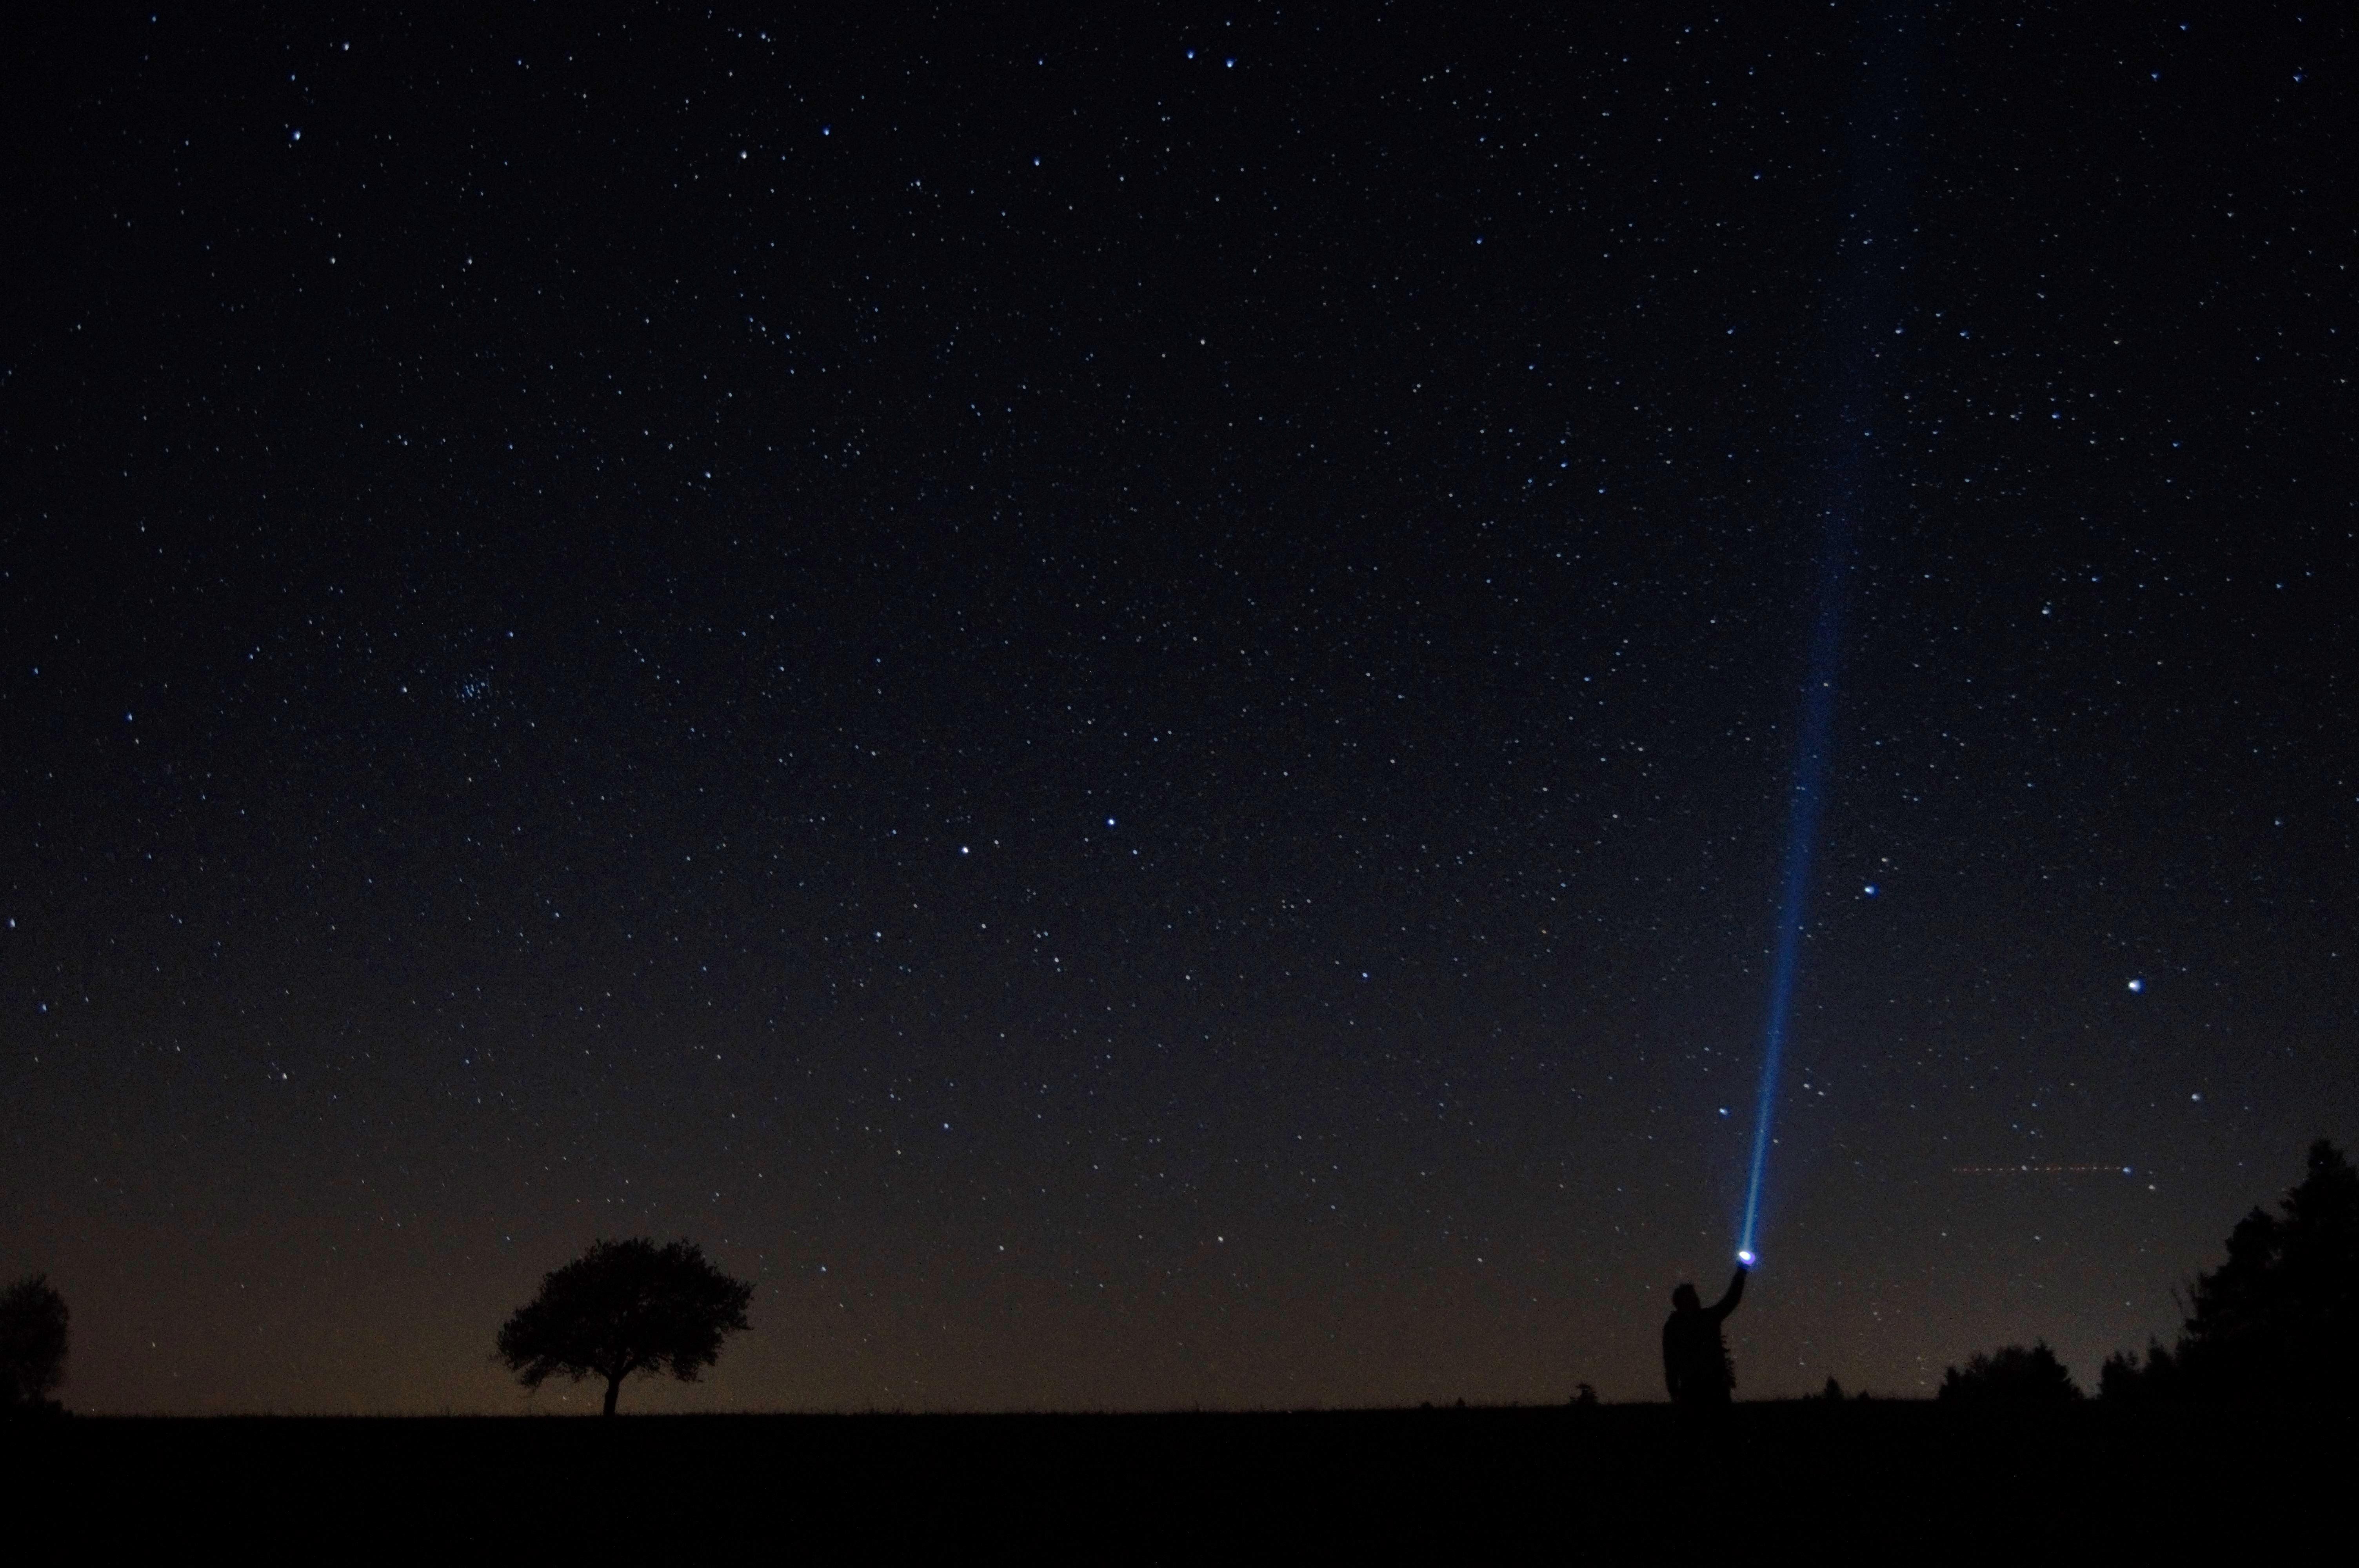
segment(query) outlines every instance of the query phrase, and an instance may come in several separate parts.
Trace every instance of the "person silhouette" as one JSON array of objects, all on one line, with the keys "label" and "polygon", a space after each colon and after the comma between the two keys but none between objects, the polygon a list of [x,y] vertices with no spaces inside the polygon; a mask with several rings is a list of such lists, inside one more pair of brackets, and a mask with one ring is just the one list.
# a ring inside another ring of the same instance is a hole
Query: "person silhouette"
[{"label": "person silhouette", "polygon": [[1702,1306],[1693,1284],[1680,1283],[1673,1292],[1674,1310],[1662,1329],[1662,1350],[1667,1388],[1673,1404],[1684,1410],[1728,1405],[1735,1380],[1732,1362],[1721,1333],[1721,1324],[1740,1303],[1749,1272],[1748,1267],[1741,1263],[1722,1300],[1709,1308]]}]

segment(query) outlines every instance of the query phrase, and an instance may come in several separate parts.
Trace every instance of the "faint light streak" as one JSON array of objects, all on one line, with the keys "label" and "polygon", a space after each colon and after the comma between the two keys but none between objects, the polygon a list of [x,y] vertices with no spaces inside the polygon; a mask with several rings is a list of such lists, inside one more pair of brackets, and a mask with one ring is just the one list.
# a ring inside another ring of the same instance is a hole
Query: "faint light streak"
[{"label": "faint light streak", "polygon": [[2086,1173],[2131,1175],[2135,1171],[2130,1165],[2093,1164],[2017,1163],[2014,1164],[1962,1165],[1951,1167],[1952,1173],[1973,1175]]}]

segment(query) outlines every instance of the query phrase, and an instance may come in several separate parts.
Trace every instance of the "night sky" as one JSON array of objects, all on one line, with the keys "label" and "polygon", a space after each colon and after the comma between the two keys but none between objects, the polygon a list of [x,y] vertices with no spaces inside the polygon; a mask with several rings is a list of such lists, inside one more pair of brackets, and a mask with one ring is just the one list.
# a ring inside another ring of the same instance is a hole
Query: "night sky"
[{"label": "night sky", "polygon": [[2354,22],[2329,6],[1854,6],[1010,7],[452,11],[47,7],[14,21],[0,100],[0,1273],[47,1271],[75,1314],[67,1403],[85,1411],[594,1409],[595,1388],[524,1395],[490,1359],[498,1322],[593,1236],[691,1237],[756,1289],[753,1323],[701,1385],[634,1385],[625,1409],[1114,1408],[1660,1398],[1656,1335],[1676,1281],[1723,1282],[1739,1220],[1814,609],[1831,575],[1843,606],[1828,778],[1754,1286],[1730,1328],[1744,1398],[1846,1387],[1921,1394],[1971,1351],[2045,1336],[2077,1374],[2177,1325],[2171,1294],[2321,1136],[2359,1140],[2359,568]]}]

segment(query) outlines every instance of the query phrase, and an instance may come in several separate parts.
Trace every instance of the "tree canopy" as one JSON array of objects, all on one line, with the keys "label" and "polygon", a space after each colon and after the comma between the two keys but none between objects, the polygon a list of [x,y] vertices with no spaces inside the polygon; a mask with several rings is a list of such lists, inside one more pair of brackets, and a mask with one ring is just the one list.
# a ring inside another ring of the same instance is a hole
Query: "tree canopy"
[{"label": "tree canopy", "polygon": [[0,1295],[0,1409],[38,1408],[46,1405],[62,1381],[69,1346],[69,1311],[61,1295],[39,1274],[17,1281]]},{"label": "tree canopy", "polygon": [[2288,1192],[2275,1216],[2256,1206],[2236,1225],[2226,1242],[2227,1260],[2194,1280],[2182,1336],[2174,1350],[2150,1344],[2143,1368],[2127,1353],[2117,1353],[2106,1365],[2100,1388],[2107,1398],[2141,1399],[2179,1395],[2278,1400],[2349,1398],[2359,1391],[2359,1365],[2354,1365],[2353,1345],[2359,1340],[2359,1171],[2327,1140],[2320,1139],[2309,1149],[2305,1179]]},{"label": "tree canopy", "polygon": [[754,1288],[712,1268],[696,1244],[682,1239],[659,1247],[647,1238],[595,1241],[582,1257],[547,1275],[536,1298],[516,1311],[498,1333],[497,1355],[528,1390],[536,1390],[551,1376],[605,1379],[603,1414],[614,1415],[621,1383],[634,1373],[668,1372],[679,1381],[695,1381],[703,1368],[714,1365],[726,1335],[749,1328],[745,1312]]}]

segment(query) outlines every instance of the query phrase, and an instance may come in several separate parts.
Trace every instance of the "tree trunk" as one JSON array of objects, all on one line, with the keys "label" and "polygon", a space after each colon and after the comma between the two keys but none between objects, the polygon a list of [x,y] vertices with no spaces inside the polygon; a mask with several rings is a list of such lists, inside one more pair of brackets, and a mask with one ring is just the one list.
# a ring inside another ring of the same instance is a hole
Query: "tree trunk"
[{"label": "tree trunk", "polygon": [[623,1378],[620,1373],[609,1377],[603,1402],[603,1415],[612,1418],[615,1413],[618,1395]]}]

